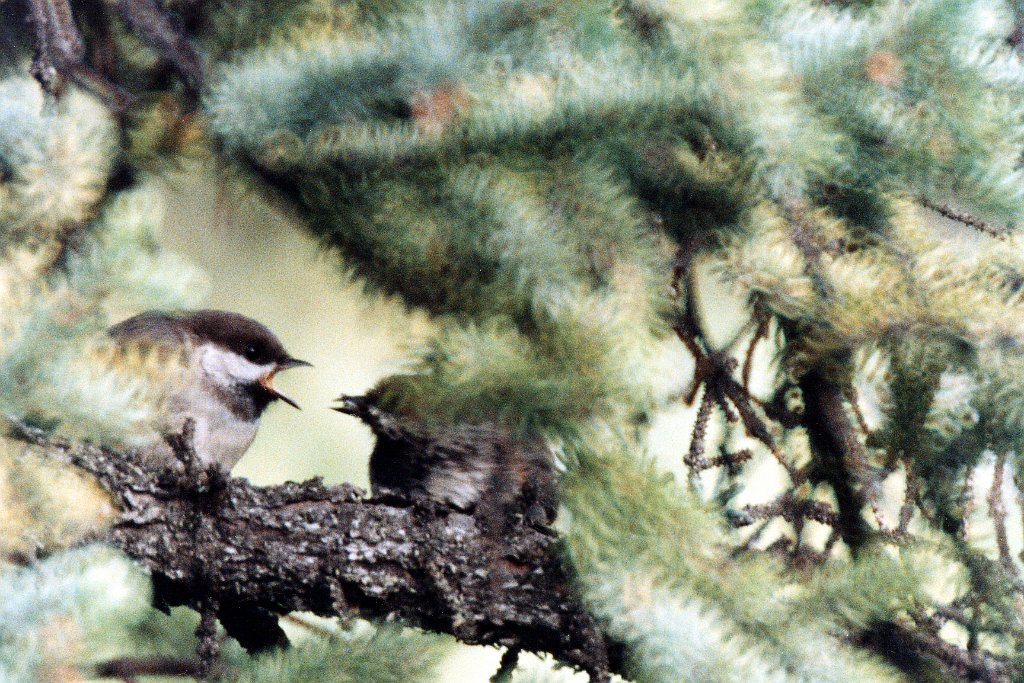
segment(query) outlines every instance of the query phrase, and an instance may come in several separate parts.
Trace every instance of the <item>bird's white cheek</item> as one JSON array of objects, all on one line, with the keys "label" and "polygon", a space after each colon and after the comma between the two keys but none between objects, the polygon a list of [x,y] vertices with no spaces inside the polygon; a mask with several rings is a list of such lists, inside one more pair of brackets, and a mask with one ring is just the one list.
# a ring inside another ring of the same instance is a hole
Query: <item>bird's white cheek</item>
[{"label": "bird's white cheek", "polygon": [[225,384],[252,384],[273,370],[273,364],[259,365],[251,362],[239,355],[211,344],[204,344],[198,349],[199,363],[204,373],[215,380]]}]

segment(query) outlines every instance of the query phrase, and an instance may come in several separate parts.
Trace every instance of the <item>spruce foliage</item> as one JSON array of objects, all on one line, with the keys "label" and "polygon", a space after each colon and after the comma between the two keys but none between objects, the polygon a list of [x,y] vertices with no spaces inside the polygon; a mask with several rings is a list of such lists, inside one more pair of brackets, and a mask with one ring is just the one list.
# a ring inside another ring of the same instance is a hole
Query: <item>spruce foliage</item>
[{"label": "spruce foliage", "polygon": [[[159,361],[111,356],[101,332],[116,315],[146,307],[177,308],[197,301],[195,273],[156,246],[159,206],[146,190],[148,172],[199,153],[233,167],[238,178],[296,209],[311,232],[374,293],[390,295],[435,317],[438,331],[405,373],[386,378],[375,390],[389,409],[429,424],[498,423],[523,436],[544,439],[559,457],[565,564],[582,602],[624,648],[624,675],[636,681],[803,681],[1024,680],[1024,604],[1019,517],[1024,446],[1024,247],[1016,229],[1023,216],[1021,7],[996,0],[714,1],[439,0],[258,2],[235,0],[210,9],[174,2],[212,63],[197,115],[156,61],[137,56],[125,70],[143,95],[120,120],[81,88],[46,101],[17,59],[0,85],[0,410],[72,437],[129,446],[147,424]],[[79,550],[0,573],[0,673],[22,681],[123,651],[80,646],[55,657],[44,633],[56,627],[90,644],[127,632],[140,650],[169,653],[190,647],[188,614],[165,621],[146,607],[147,587],[123,560]],[[256,659],[229,650],[224,680],[431,680],[443,646],[432,636],[383,627],[341,633]],[[69,544],[103,519],[68,520],[46,482],[56,479],[12,444],[0,457],[0,518],[18,540],[2,549],[22,561],[43,546]],[[648,453],[650,425],[680,401],[694,407],[692,432],[678,431],[678,456],[690,475],[676,479]],[[744,297],[746,322],[723,345],[712,303],[727,291]],[[117,596],[98,596],[91,581],[107,565],[132,575]],[[518,672],[512,680],[557,680],[558,673]],[[137,40],[121,25],[108,37],[124,47]],[[683,349],[697,360],[691,374],[678,359]]]}]

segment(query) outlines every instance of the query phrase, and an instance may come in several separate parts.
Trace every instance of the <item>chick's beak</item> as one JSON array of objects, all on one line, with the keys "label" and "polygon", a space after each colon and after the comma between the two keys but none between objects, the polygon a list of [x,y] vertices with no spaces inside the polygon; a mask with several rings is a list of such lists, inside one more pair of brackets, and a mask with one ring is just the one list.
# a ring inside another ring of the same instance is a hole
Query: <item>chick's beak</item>
[{"label": "chick's beak", "polygon": [[291,406],[297,409],[301,409],[297,403],[276,389],[272,383],[274,377],[279,371],[297,367],[313,367],[308,362],[293,358],[289,358],[277,364],[277,366],[257,381],[259,385],[273,397],[281,400]]},{"label": "chick's beak", "polygon": [[346,414],[357,415],[362,407],[361,397],[355,397],[344,395],[335,400],[337,405],[331,406],[332,410]]}]

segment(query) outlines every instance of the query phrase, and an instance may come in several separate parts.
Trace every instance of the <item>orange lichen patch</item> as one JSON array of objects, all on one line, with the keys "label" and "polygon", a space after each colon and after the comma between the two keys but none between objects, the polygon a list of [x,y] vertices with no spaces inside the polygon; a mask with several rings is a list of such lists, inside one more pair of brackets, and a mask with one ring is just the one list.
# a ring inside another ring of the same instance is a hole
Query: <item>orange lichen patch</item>
[{"label": "orange lichen patch", "polygon": [[202,116],[184,106],[180,100],[169,95],[164,95],[158,102],[153,111],[153,125],[158,126],[157,151],[169,153],[183,153],[196,149],[204,139],[205,123]]},{"label": "orange lichen patch", "polygon": [[864,72],[867,78],[878,85],[890,88],[898,87],[902,82],[905,76],[905,69],[899,56],[889,50],[877,50],[870,53],[864,62]]},{"label": "orange lichen patch", "polygon": [[158,163],[157,155],[178,155],[198,158],[205,150],[205,118],[173,95],[164,95],[146,109],[141,110],[141,114],[131,133],[131,151],[141,162]]},{"label": "orange lichen patch", "polygon": [[463,85],[451,82],[445,82],[432,89],[422,89],[415,92],[410,101],[411,115],[417,126],[423,133],[439,133],[460,116],[470,105],[469,95]]}]

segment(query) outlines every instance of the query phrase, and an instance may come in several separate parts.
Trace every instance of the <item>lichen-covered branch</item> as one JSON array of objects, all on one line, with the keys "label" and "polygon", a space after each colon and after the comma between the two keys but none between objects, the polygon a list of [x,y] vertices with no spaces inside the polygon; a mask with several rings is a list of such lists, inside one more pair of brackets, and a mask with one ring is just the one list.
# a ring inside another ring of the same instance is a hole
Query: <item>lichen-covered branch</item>
[{"label": "lichen-covered branch", "polygon": [[249,649],[261,648],[281,641],[276,615],[302,609],[325,616],[354,615],[378,619],[399,619],[408,624],[451,634],[464,642],[547,652],[566,663],[590,673],[593,680],[606,680],[609,670],[604,639],[592,618],[577,607],[559,563],[556,537],[547,530],[510,523],[502,552],[495,553],[492,539],[484,538],[474,517],[438,504],[364,498],[361,490],[349,485],[327,486],[318,480],[260,488],[239,477],[218,481],[216,477],[162,477],[141,469],[120,454],[98,448],[55,442],[41,432],[15,425],[15,435],[43,447],[92,474],[113,497],[121,513],[106,539],[151,571],[159,600],[168,605],[186,605],[205,613],[214,612],[227,631]]}]

